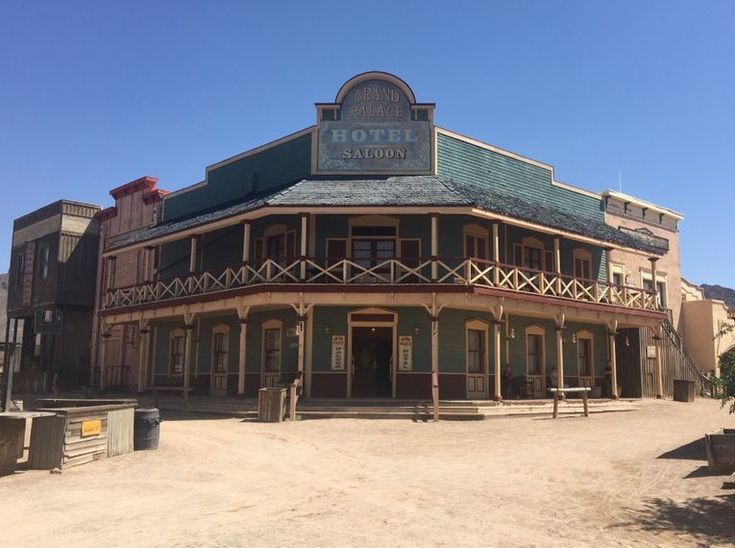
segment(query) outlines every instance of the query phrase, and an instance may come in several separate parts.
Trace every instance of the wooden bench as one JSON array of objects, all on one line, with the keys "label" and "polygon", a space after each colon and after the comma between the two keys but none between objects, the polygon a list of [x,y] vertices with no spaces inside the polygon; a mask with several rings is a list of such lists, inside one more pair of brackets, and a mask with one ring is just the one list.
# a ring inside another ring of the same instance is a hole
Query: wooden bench
[{"label": "wooden bench", "polygon": [[581,393],[583,401],[583,413],[585,417],[589,417],[588,400],[588,393],[592,391],[590,387],[571,387],[569,388],[548,388],[549,392],[552,392],[554,401],[552,418],[556,419],[558,414],[558,403],[561,395],[562,398],[567,393]]}]

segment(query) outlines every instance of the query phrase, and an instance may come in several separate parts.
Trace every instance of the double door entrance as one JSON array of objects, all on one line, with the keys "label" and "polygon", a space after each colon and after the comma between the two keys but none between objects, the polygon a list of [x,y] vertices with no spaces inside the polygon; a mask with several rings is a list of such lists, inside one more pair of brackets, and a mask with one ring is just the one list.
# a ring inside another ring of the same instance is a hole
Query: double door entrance
[{"label": "double door entrance", "polygon": [[392,398],[393,331],[393,327],[352,327],[352,396],[360,398]]}]

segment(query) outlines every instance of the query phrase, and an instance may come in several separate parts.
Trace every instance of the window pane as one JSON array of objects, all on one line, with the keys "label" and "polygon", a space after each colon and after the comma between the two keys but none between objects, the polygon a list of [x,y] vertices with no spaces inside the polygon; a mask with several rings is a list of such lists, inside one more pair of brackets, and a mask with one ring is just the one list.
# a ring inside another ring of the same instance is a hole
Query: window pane
[{"label": "window pane", "polygon": [[465,247],[466,255],[469,259],[475,257],[475,237],[468,235],[465,238]]}]

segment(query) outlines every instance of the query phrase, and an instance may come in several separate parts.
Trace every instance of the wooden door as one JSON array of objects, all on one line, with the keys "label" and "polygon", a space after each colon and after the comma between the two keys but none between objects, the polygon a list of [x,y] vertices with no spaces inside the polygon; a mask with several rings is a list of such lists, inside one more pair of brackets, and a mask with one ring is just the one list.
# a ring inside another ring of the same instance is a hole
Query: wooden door
[{"label": "wooden door", "polygon": [[487,377],[486,373],[487,359],[487,331],[480,329],[466,329],[467,369],[467,399],[483,399],[487,397]]},{"label": "wooden door", "polygon": [[544,340],[544,335],[540,333],[527,333],[526,338],[527,368],[527,381],[530,385],[532,389],[533,398],[546,398],[546,392],[545,365]]},{"label": "wooden door", "polygon": [[212,361],[210,385],[210,394],[217,396],[223,396],[227,394],[227,389],[228,351],[228,334],[226,330],[214,330],[212,340]]}]

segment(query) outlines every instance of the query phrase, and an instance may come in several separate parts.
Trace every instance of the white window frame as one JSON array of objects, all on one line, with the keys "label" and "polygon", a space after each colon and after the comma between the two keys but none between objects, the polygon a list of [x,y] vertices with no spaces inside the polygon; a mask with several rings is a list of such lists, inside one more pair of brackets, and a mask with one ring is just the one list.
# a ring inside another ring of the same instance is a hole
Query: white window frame
[{"label": "white window frame", "polygon": [[[487,322],[475,319],[465,322],[465,369],[467,374],[480,375],[486,375],[489,371],[489,353],[488,349],[489,337],[489,326]],[[469,332],[470,330],[483,332],[483,346],[482,367],[481,371],[475,372],[471,372],[469,369]]]},{"label": "white window frame", "polygon": [[[228,325],[224,324],[219,324],[212,329],[211,340],[212,341],[211,348],[211,373],[218,373],[220,374],[229,372],[230,358],[229,346],[230,342],[229,335],[230,329]],[[224,371],[217,371],[215,368],[216,362],[217,350],[215,345],[216,335],[223,335],[225,347],[224,358]]]},{"label": "white window frame", "polygon": [[[169,338],[168,367],[168,375],[183,375],[184,373],[186,357],[186,334],[184,330],[180,328],[178,328],[171,331]],[[181,354],[182,358],[181,371],[174,371],[174,364],[172,360],[173,356],[173,346],[175,337],[181,337],[183,342],[182,347],[182,352]]]},{"label": "white window frame", "polygon": [[[546,331],[543,327],[536,325],[530,325],[525,328],[525,333],[524,346],[526,366],[526,375],[539,376],[545,379],[546,375]],[[537,335],[541,336],[541,355],[540,357],[541,373],[530,373],[529,346],[528,342],[529,338],[529,335]]]},{"label": "white window frame", "polygon": [[[276,374],[280,377],[283,366],[284,338],[283,325],[283,321],[279,319],[273,318],[264,322],[261,326],[261,385],[263,387],[266,375],[275,376]],[[267,370],[266,341],[266,333],[270,330],[278,330],[279,350],[277,369]]]},{"label": "white window frame", "polygon": [[[577,376],[580,381],[584,379],[594,381],[595,375],[595,363],[594,340],[594,335],[590,330],[582,329],[576,332],[576,343],[578,346],[581,340],[590,340],[590,375],[586,375],[582,374],[582,370],[580,358],[579,347],[577,346],[576,350],[577,372]],[[579,386],[583,386],[581,382]]]}]

